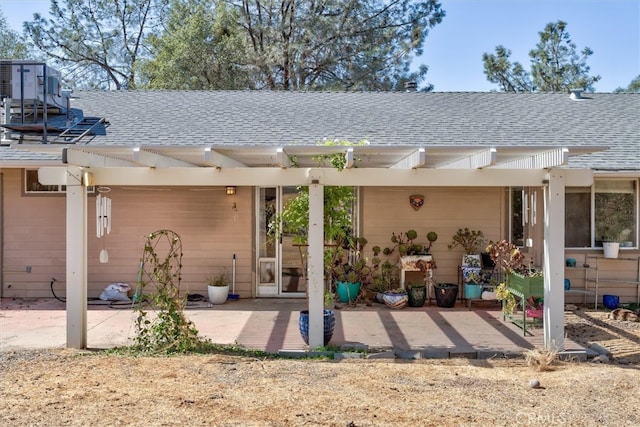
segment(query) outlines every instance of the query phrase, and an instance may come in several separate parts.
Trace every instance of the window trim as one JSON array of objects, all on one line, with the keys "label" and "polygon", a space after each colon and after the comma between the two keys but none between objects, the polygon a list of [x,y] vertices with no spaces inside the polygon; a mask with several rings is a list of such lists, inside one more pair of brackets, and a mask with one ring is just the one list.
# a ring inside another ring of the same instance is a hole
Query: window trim
[{"label": "window trim", "polygon": [[590,204],[589,208],[591,214],[589,234],[590,238],[590,247],[574,247],[568,246],[564,249],[575,251],[582,250],[588,250],[590,251],[603,249],[602,245],[598,246],[596,244],[596,229],[595,225],[596,221],[595,214],[595,200],[596,188],[595,181],[630,181],[635,183],[634,195],[635,199],[635,235],[633,236],[635,244],[634,246],[620,246],[620,249],[625,250],[638,250],[640,247],[639,243],[640,215],[640,178],[633,176],[627,176],[622,175],[618,176],[594,176],[594,183],[588,187],[590,195]]},{"label": "window trim", "polygon": [[634,250],[639,248],[638,238],[639,238],[638,232],[640,227],[639,219],[640,215],[640,179],[636,177],[615,176],[617,177],[594,177],[594,184],[590,187],[591,191],[591,204],[590,208],[592,214],[590,227],[591,249],[602,249],[603,245],[596,246],[597,237],[596,234],[595,202],[596,188],[596,181],[625,181],[634,183],[634,210],[635,216],[634,221],[635,235],[632,236],[635,243],[633,246],[624,246],[620,245],[620,249],[627,250]]},{"label": "window trim", "polygon": [[[38,169],[29,168],[25,168],[21,174],[22,182],[22,195],[30,197],[31,196],[60,196],[66,194],[66,185],[56,185],[57,189],[45,190],[32,190],[28,189],[28,180],[27,176],[29,172],[37,171]],[[87,194],[95,194],[95,186],[87,186]],[[54,187],[54,185],[48,185],[47,187]]]},{"label": "window trim", "polygon": [[[589,207],[591,215],[589,229],[590,246],[576,247],[566,246],[565,249],[574,251],[585,250],[589,251],[598,250],[602,250],[602,246],[596,246],[595,213],[595,181],[630,181],[635,183],[635,191],[634,195],[635,199],[635,228],[633,238],[634,242],[634,246],[621,246],[620,249],[625,250],[636,250],[640,249],[640,178],[636,176],[622,175],[616,175],[614,176],[594,176],[594,182],[591,186],[583,187],[589,189],[590,199],[590,205]],[[507,219],[508,233],[510,239],[513,239],[514,226],[513,222],[514,214],[514,203],[513,192],[517,190],[522,191],[524,198],[530,199],[530,192],[534,190],[534,187],[508,186],[508,215]],[[529,231],[525,225],[523,232],[523,244],[529,236]],[[524,218],[524,210],[526,209],[523,205],[522,209]]]}]

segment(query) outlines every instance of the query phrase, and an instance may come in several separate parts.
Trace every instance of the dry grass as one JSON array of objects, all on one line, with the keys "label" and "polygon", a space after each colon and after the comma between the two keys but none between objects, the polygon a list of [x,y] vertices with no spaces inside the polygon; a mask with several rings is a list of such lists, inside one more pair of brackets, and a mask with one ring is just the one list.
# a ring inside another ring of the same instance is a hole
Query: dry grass
[{"label": "dry grass", "polygon": [[164,358],[135,358],[64,350],[60,351],[3,353],[0,363],[2,370],[0,405],[3,426],[125,425],[140,426],[202,425],[211,426],[405,426],[428,425],[448,426],[465,425],[640,425],[640,376],[634,367],[556,361],[555,370],[535,373],[542,386],[533,390],[528,386],[535,374],[523,359],[402,361],[396,360],[289,360],[220,355],[198,355]]},{"label": "dry grass", "polygon": [[536,348],[531,350],[526,350],[523,355],[529,367],[533,367],[537,371],[547,371],[552,370],[552,366],[558,361],[558,351],[551,349],[540,349]]},{"label": "dry grass", "polygon": [[126,426],[169,426],[182,425],[221,426],[505,426],[527,425],[622,426],[640,425],[640,323],[616,322],[607,319],[604,312],[581,311],[566,314],[566,329],[571,339],[587,345],[595,342],[611,351],[613,364],[600,364],[558,360],[554,352],[533,349],[520,359],[469,360],[465,359],[404,361],[391,359],[371,360],[287,360],[213,354],[165,358],[133,357],[67,350],[51,351],[0,351],[0,426],[68,426],[73,425]]}]

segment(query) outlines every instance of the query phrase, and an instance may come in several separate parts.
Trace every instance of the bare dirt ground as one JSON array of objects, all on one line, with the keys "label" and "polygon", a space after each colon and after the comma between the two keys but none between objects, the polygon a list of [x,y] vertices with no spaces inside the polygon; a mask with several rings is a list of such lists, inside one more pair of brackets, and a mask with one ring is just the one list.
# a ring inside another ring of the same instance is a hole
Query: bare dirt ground
[{"label": "bare dirt ground", "polygon": [[[640,426],[640,323],[610,321],[604,312],[578,311],[567,315],[567,335],[586,344],[595,342],[611,350],[611,363],[566,361],[554,363],[548,371],[539,371],[528,365],[524,358],[512,359],[470,360],[465,359],[405,361],[388,359],[372,360],[300,360],[260,358],[217,354],[170,357],[129,357],[68,350],[46,351],[7,351],[0,353],[0,426],[64,426],[68,425],[133,426],[168,426],[183,425],[228,426],[540,426],[568,425],[575,426]],[[540,388],[530,388],[532,378],[540,381]]]}]

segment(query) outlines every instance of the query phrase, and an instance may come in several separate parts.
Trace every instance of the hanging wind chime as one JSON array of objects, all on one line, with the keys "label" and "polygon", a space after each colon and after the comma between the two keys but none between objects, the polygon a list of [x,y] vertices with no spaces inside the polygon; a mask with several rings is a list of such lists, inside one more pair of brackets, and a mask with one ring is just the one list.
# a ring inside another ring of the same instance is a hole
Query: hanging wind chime
[{"label": "hanging wind chime", "polygon": [[[105,195],[112,190],[108,187],[98,187],[97,190],[98,194],[96,197],[96,234],[99,239],[110,233],[111,229],[111,199]],[[107,263],[109,258],[105,245],[106,237],[103,240],[103,247],[100,252],[99,259],[101,263]]]}]

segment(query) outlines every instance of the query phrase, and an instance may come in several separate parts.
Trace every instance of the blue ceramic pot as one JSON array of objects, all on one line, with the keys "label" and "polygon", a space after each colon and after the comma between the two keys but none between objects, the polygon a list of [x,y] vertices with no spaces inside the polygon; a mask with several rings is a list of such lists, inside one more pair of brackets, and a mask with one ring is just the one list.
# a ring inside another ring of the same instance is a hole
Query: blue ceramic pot
[{"label": "blue ceramic pot", "polygon": [[343,303],[347,303],[355,301],[359,294],[361,286],[361,282],[357,282],[353,283],[351,282],[342,282],[338,281],[336,287],[336,294],[337,292],[339,302]]},{"label": "blue ceramic pot", "polygon": [[[324,309],[324,345],[326,346],[331,339],[334,331],[335,325],[335,315],[333,310]],[[308,310],[304,310],[300,312],[299,321],[299,330],[304,342],[308,345],[309,341],[309,314]]]}]

